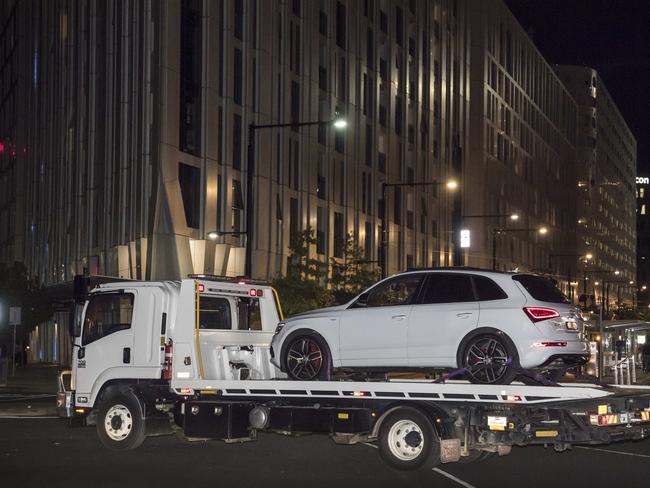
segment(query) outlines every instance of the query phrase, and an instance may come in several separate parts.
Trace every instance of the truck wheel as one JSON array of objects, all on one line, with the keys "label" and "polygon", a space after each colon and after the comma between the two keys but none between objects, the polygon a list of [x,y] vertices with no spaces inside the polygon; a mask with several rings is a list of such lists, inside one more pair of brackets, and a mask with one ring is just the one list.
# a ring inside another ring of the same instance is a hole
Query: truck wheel
[{"label": "truck wheel", "polygon": [[439,439],[430,421],[419,411],[409,407],[402,407],[388,415],[382,422],[378,434],[379,453],[384,461],[392,467],[402,470],[413,470],[421,467],[429,461],[436,465],[440,455]]},{"label": "truck wheel", "polygon": [[328,347],[326,346],[321,338],[313,334],[306,333],[297,336],[291,339],[287,346],[284,361],[288,375],[295,380],[328,380],[330,376],[331,360]]},{"label": "truck wheel", "polygon": [[137,398],[132,394],[124,394],[108,398],[102,403],[97,420],[97,432],[102,443],[111,450],[132,450],[141,445],[146,436],[144,419],[142,413],[142,408]]}]

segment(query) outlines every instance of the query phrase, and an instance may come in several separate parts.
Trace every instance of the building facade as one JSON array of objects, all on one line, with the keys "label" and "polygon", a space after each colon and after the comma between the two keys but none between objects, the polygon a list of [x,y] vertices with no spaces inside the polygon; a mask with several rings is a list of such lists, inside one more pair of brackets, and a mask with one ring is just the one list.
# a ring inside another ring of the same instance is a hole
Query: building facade
[{"label": "building facade", "polygon": [[[577,199],[577,252],[582,255],[591,254],[592,258],[583,270],[580,282],[582,294],[588,296],[602,294],[602,288],[594,285],[596,281],[604,282],[606,298],[611,303],[622,301],[632,307],[636,288],[636,255],[637,237],[635,190],[636,164],[636,141],[597,72],[590,67],[561,65],[554,68],[578,104],[577,177],[575,192]],[[610,293],[606,292],[609,285]]]},{"label": "building facade", "polygon": [[470,150],[468,159],[471,168],[466,171],[465,192],[463,196],[463,227],[471,231],[473,242],[464,259],[469,265],[506,270],[532,270],[556,275],[565,291],[570,292],[571,270],[553,266],[553,255],[574,252],[575,215],[574,210],[575,155],[577,108],[574,100],[503,2],[470,1],[471,54],[470,85],[472,100],[470,107]]},{"label": "building facade", "polygon": [[636,280],[637,304],[640,310],[647,310],[650,305],[650,200],[650,177],[646,175],[638,175],[636,179],[637,214],[637,275]]},{"label": "building facade", "polygon": [[[2,245],[3,261],[22,260],[48,285],[68,280],[82,272],[138,279],[180,278],[192,272],[239,276],[244,271],[247,132],[249,124],[264,125],[331,120],[338,111],[349,122],[345,131],[338,132],[326,124],[310,127],[255,130],[253,278],[270,278],[286,269],[289,242],[301,230],[312,228],[318,240],[312,252],[324,261],[341,258],[344,235],[351,233],[370,261],[378,261],[381,239],[382,183],[418,183],[462,179],[463,149],[467,146],[469,37],[465,1],[435,1],[204,1],[12,2],[6,15],[23,23],[18,44],[26,62],[9,62],[19,70],[17,87],[26,93],[14,99],[26,127],[3,131],[3,141],[26,148],[9,161],[26,172],[7,186],[22,193],[21,210],[12,212],[12,245]],[[459,213],[455,198],[433,184],[387,190],[389,272],[407,267],[453,264],[452,218]]]}]

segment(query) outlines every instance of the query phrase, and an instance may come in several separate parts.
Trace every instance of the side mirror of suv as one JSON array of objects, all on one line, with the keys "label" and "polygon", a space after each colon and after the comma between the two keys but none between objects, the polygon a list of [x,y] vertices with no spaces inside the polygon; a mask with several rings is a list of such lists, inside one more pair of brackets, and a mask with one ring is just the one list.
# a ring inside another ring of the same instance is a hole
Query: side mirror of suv
[{"label": "side mirror of suv", "polygon": [[81,334],[82,322],[82,318],[84,306],[84,303],[74,303],[71,308],[70,313],[69,322],[69,333],[72,338],[79,337]]}]

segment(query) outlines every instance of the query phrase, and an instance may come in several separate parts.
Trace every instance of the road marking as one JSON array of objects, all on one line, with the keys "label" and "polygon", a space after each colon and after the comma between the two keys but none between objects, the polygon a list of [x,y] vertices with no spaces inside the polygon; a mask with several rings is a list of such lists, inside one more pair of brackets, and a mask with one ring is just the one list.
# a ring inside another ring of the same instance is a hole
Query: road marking
[{"label": "road marking", "polygon": [[[461,479],[457,478],[457,477],[438,468],[431,469],[437,473],[442,475],[466,488],[476,488],[475,486]],[[365,442],[361,443],[367,446],[378,449],[377,445]]]},{"label": "road marking", "polygon": [[21,416],[17,415],[0,415],[0,419],[56,419],[60,417],[54,415],[48,416],[29,416],[25,415]]},{"label": "road marking", "polygon": [[631,456],[635,457],[648,458],[650,459],[650,455],[633,453],[604,449],[587,447],[583,446],[574,446],[575,448],[587,450],[597,451],[601,452],[617,454]]},{"label": "road marking", "polygon": [[442,475],[466,488],[476,488],[475,486],[453,475],[438,468],[433,468],[433,472],[434,471]]}]

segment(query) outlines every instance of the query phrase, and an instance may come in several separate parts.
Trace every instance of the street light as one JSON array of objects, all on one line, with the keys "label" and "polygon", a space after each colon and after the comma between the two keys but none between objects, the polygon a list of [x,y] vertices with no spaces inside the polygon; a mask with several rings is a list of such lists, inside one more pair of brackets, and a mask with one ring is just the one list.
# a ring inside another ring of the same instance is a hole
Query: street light
[{"label": "street light", "polygon": [[390,187],[407,187],[430,186],[440,186],[444,185],[448,190],[453,191],[458,188],[458,181],[451,179],[453,180],[444,181],[416,182],[394,183],[382,183],[382,196],[383,208],[381,220],[382,220],[381,253],[380,259],[381,265],[381,279],[386,278],[387,274],[388,257],[387,254],[388,241],[387,216],[388,207],[386,199],[386,190]]},{"label": "street light", "polygon": [[214,240],[222,236],[229,235],[245,235],[248,233],[245,231],[229,232],[215,231],[211,231],[207,233],[207,237],[210,239]]},{"label": "street light", "polygon": [[505,233],[526,232],[535,232],[541,235],[545,235],[548,233],[548,229],[545,227],[538,228],[532,228],[510,229],[501,228],[493,229],[492,236],[492,269],[496,271],[497,251],[497,234]]},{"label": "street light", "polygon": [[252,249],[254,240],[253,238],[255,229],[254,218],[254,184],[255,162],[254,152],[255,150],[255,134],[258,129],[269,129],[290,127],[297,128],[303,127],[331,125],[337,130],[342,130],[346,128],[348,124],[346,119],[340,113],[336,112],[334,118],[330,120],[322,120],[306,122],[298,122],[274,124],[265,124],[257,125],[251,122],[248,127],[247,183],[246,186],[246,231],[241,233],[247,236],[245,259],[245,276],[252,279]]}]

